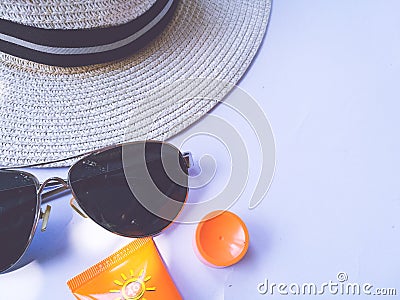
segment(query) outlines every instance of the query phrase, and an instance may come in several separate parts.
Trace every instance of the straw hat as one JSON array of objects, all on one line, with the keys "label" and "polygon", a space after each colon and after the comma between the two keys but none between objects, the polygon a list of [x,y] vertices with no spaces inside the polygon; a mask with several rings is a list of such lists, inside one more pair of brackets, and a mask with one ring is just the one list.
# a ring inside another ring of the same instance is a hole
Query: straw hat
[{"label": "straw hat", "polygon": [[125,141],[128,133],[129,139],[165,139],[177,133],[197,120],[208,111],[229,92],[231,86],[241,78],[253,59],[262,41],[268,22],[272,0],[79,0],[1,0],[0,8],[0,165],[22,165],[67,158],[109,145]]}]

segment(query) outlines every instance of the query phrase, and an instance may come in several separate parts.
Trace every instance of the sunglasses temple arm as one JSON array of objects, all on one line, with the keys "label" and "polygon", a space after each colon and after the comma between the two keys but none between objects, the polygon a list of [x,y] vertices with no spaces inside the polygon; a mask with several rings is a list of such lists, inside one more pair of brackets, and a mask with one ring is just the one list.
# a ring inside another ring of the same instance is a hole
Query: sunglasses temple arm
[{"label": "sunglasses temple arm", "polygon": [[42,199],[44,202],[53,196],[58,194],[64,191],[70,189],[66,186],[62,185],[52,190],[46,192],[42,194]]}]

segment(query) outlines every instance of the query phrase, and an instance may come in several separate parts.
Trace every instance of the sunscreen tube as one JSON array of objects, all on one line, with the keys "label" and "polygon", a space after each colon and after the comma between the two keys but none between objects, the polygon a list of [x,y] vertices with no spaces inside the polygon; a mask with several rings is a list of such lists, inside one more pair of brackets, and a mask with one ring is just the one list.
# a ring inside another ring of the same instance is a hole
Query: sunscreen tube
[{"label": "sunscreen tube", "polygon": [[112,255],[71,279],[67,283],[73,294],[77,299],[84,300],[94,299],[105,300],[144,300],[161,299],[165,300],[174,299],[183,299],[172,280],[152,238],[142,238],[135,240]]}]

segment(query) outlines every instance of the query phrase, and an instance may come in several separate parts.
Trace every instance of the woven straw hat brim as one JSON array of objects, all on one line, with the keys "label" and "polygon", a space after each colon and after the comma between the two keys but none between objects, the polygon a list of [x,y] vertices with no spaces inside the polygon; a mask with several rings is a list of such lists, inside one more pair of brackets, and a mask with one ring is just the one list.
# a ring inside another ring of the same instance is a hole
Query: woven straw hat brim
[{"label": "woven straw hat brim", "polygon": [[253,59],[261,43],[266,30],[271,8],[271,0],[238,0],[228,1],[182,0],[167,28],[148,46],[127,59],[107,64],[75,68],[52,67],[20,59],[0,52],[0,165],[24,165],[66,158],[125,141],[128,134],[129,140],[154,139],[165,139],[174,135],[197,120],[206,113],[229,92],[231,86],[241,78]]}]

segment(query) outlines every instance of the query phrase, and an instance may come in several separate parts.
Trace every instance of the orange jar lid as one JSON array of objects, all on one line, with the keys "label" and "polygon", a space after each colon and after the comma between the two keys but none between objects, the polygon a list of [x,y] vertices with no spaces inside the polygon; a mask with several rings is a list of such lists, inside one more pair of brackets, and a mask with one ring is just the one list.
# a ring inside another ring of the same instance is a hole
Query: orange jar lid
[{"label": "orange jar lid", "polygon": [[227,211],[214,211],[204,217],[202,221],[198,224],[195,237],[195,251],[201,261],[208,265],[215,267],[225,267],[230,266],[240,261],[246,253],[249,245],[249,233],[243,221],[234,213]]}]

